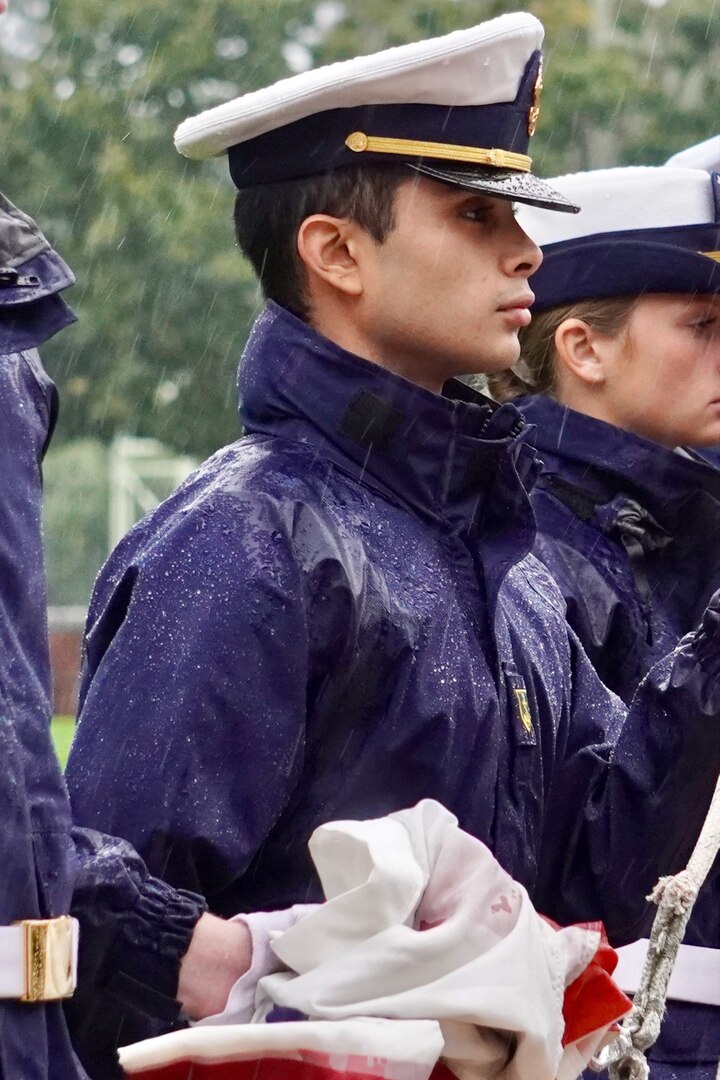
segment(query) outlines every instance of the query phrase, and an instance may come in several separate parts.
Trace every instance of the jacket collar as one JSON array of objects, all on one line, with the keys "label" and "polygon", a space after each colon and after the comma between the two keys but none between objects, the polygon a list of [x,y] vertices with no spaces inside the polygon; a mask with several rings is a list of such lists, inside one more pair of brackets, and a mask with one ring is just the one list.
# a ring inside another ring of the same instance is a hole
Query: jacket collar
[{"label": "jacket collar", "polygon": [[546,470],[575,482],[597,501],[609,501],[619,494],[625,494],[638,501],[665,529],[676,534],[685,528],[697,526],[697,520],[686,517],[693,502],[706,513],[715,503],[720,510],[720,470],[692,451],[675,452],[656,443],[570,409],[543,395],[536,395],[518,400],[518,407],[528,421],[534,425],[533,442],[539,452]]},{"label": "jacket collar", "polygon": [[35,348],[61,329],[76,320],[72,310],[58,294],[74,283],[74,277],[68,266],[52,248],[33,220],[18,209],[0,193],[0,353],[8,353]]},{"label": "jacket collar", "polygon": [[440,395],[434,394],[339,347],[279,306],[271,303],[254,325],[240,367],[241,418],[247,432],[276,435],[310,444],[348,473],[421,514],[448,523],[459,533],[475,522],[485,531],[508,531],[513,546],[531,547],[535,524],[526,494],[535,476],[535,455],[524,440],[524,421],[513,405],[500,406],[453,379]]}]

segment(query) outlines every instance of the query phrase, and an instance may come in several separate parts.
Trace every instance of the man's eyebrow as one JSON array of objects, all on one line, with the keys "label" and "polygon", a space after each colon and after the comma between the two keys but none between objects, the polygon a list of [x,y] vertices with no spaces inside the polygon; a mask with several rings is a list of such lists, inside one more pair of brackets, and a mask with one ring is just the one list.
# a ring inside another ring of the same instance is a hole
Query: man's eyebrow
[{"label": "man's eyebrow", "polygon": [[489,207],[496,205],[500,200],[494,198],[482,192],[458,191],[456,201],[458,205],[473,204],[486,205]]}]

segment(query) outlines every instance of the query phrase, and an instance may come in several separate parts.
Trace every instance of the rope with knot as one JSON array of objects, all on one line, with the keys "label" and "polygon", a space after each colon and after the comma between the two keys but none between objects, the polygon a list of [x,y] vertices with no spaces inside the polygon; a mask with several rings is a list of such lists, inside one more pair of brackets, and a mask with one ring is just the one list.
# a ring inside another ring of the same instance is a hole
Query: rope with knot
[{"label": "rope with knot", "polygon": [[639,988],[635,995],[631,1012],[623,1022],[617,1039],[592,1059],[589,1067],[595,1071],[609,1070],[609,1080],[648,1080],[649,1070],[646,1053],[658,1038],[665,1009],[669,981],[694,903],[720,849],[720,777],[701,832],[686,868],[675,875],[661,878],[647,899],[658,905]]}]

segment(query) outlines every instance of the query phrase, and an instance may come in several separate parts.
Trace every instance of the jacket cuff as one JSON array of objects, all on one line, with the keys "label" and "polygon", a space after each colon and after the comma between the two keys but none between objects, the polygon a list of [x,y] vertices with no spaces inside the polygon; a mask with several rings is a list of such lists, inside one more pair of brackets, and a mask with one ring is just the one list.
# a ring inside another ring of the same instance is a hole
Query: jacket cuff
[{"label": "jacket cuff", "polygon": [[80,921],[79,969],[75,1005],[88,1007],[98,994],[108,993],[140,1012],[163,1019],[177,1018],[181,1009],[176,1000],[180,962],[189,945],[196,923],[207,908],[207,902],[199,895],[175,888],[150,874],[138,854],[125,841],[90,830],[76,827],[73,831],[77,861],[77,872],[71,913]]},{"label": "jacket cuff", "polygon": [[180,1016],[180,1003],[176,1000],[181,960],[188,948],[197,922],[208,906],[203,898],[187,891],[174,889],[159,879],[148,878],[143,884],[135,906],[120,917],[121,925],[107,956],[103,981],[107,992],[117,1000],[151,1016],[171,1022]]}]

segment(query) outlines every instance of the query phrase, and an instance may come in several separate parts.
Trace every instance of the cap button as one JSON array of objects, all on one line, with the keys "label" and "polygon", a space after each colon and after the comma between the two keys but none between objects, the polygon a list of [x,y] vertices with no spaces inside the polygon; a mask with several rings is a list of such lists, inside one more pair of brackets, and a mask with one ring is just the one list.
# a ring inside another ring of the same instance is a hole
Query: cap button
[{"label": "cap button", "polygon": [[367,149],[368,141],[368,137],[365,133],[358,131],[352,133],[346,138],[345,143],[348,148],[355,152],[361,152]]}]

